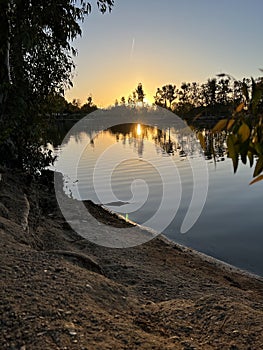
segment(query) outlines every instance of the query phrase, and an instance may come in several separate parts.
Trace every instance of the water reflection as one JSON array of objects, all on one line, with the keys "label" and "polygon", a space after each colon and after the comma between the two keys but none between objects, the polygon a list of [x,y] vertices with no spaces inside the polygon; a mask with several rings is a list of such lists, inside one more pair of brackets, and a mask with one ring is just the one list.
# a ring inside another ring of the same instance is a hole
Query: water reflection
[{"label": "water reflection", "polygon": [[[196,138],[200,143],[203,153],[206,160],[213,160],[216,162],[224,161],[227,157],[227,142],[226,144],[227,134],[225,131],[215,133],[210,129],[205,128],[201,130],[192,128],[195,133],[190,135],[184,135],[181,131],[179,135],[174,128],[169,127],[166,129],[158,129],[157,126],[153,127],[139,123],[127,123],[125,124],[116,125],[102,132],[109,133],[115,136],[117,142],[120,142],[124,145],[132,145],[137,151],[138,157],[142,158],[144,149],[144,140],[155,142],[157,154],[161,151],[164,156],[167,155],[171,156],[178,155],[183,159],[196,153]],[[95,147],[96,139],[98,140],[98,133],[95,137],[92,132],[83,131],[82,133],[67,134],[74,124],[72,121],[58,121],[56,124],[51,126],[47,139],[50,144],[52,144],[53,148],[59,148],[63,140],[66,144],[74,139],[75,143],[81,143],[83,138],[89,138],[91,147]],[[193,134],[195,134],[195,138],[193,139]]]},{"label": "water reflection", "polygon": [[208,160],[214,159],[216,162],[223,161],[224,161],[226,156],[227,156],[227,142],[226,144],[227,133],[224,131],[215,133],[213,132],[209,129],[204,129],[201,131],[196,131],[196,135],[200,142],[202,149],[203,149],[205,158]]},{"label": "water reflection", "polygon": [[[155,144],[157,153],[161,153],[165,156],[171,156],[178,155],[181,157],[194,154],[197,150],[196,143],[196,139],[191,135],[185,135],[181,132],[179,133],[173,128],[168,127],[167,129],[159,130],[156,125],[155,127],[138,123],[139,124],[131,123],[124,124],[120,124],[103,131],[103,135],[109,134],[115,136],[116,142],[121,143],[125,146],[126,145],[133,146],[140,158],[143,157],[144,145],[144,141],[149,141]],[[100,135],[96,135],[90,142],[94,148],[99,141]]]},{"label": "water reflection", "polygon": [[[226,145],[227,133],[224,131],[215,133],[208,129],[193,129],[196,138],[193,140],[193,135],[184,135],[181,131],[179,135],[175,129],[170,127],[161,130],[155,127],[138,123],[128,123],[124,124],[116,125],[102,132],[109,133],[115,136],[117,142],[121,142],[124,145],[132,145],[137,151],[138,157],[143,157],[144,145],[144,140],[150,141],[155,143],[157,153],[161,151],[164,156],[170,155],[171,156],[178,155],[182,158],[196,154],[196,139],[199,141],[203,150],[203,154],[206,160],[213,160],[216,162],[224,161],[227,156],[227,143]],[[94,138],[94,133],[83,131],[82,133],[68,134],[67,133],[75,123],[70,121],[59,122],[51,126],[47,141],[50,142],[54,148],[59,148],[64,138],[64,143],[68,143],[73,138],[76,143],[81,143],[83,138],[87,139],[87,136],[90,140],[90,145],[95,148],[96,138],[98,141],[98,134]]]},{"label": "water reflection", "polygon": [[[174,127],[160,128],[138,122],[113,126],[97,134],[84,131],[68,136],[67,141],[72,149],[73,158],[75,147],[85,141],[89,143],[79,163],[78,182],[79,189],[87,194],[86,199],[92,199],[90,195],[89,180],[92,181],[93,174],[86,164],[96,163],[97,159],[109,145],[118,144],[121,149],[131,149],[140,161],[130,161],[122,164],[113,174],[113,190],[121,202],[109,202],[108,204],[117,207],[131,202],[131,193],[124,189],[137,177],[144,179],[150,186],[151,195],[145,206],[128,217],[139,223],[144,222],[146,218],[151,216],[151,212],[157,210],[159,205],[162,189],[158,187],[160,180],[157,173],[150,173],[150,167],[140,160],[147,154],[149,141],[153,144],[152,151],[163,157],[169,157],[175,160],[180,171],[183,189],[182,203],[175,221],[168,227],[165,233],[169,238],[223,260],[254,272],[263,275],[261,220],[261,196],[258,190],[247,186],[250,176],[250,167],[240,167],[239,174],[233,176],[231,160],[227,158],[226,132],[212,133],[210,129],[196,130],[191,134],[180,131],[180,134]],[[192,190],[192,177],[187,168],[187,159],[203,156],[209,165],[210,178],[208,198],[203,212],[194,228],[185,236],[178,234],[181,222],[185,214],[191,198]],[[143,191],[139,187],[138,196]],[[197,139],[201,148],[197,147]],[[250,223],[245,218],[250,217]],[[219,163],[218,168],[213,165]],[[70,163],[70,158],[65,161]]]},{"label": "water reflection", "polygon": [[[108,129],[102,132],[106,135],[107,134],[114,135],[117,143],[121,143],[125,146],[126,145],[132,146],[136,151],[139,158],[143,158],[144,146],[144,142],[147,141],[153,142],[156,146],[157,153],[159,153],[161,148],[163,155],[172,155],[181,147],[177,147],[177,143],[176,139],[172,140],[171,137],[171,131],[169,127],[167,130],[161,130],[156,127],[154,127],[147,125],[131,123],[117,125]],[[99,143],[99,135],[98,135],[90,141],[95,148],[96,141],[97,139]]]}]

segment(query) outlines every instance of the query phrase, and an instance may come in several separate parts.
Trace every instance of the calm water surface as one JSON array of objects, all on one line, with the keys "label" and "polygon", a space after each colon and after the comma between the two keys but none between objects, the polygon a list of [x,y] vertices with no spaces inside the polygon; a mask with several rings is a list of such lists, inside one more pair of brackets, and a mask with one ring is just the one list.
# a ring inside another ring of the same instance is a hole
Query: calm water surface
[{"label": "calm water surface", "polygon": [[[263,221],[262,200],[262,182],[249,186],[252,176],[252,171],[249,167],[240,164],[237,173],[233,174],[232,161],[226,157],[225,140],[222,135],[211,141],[211,136],[208,131],[202,131],[208,142],[213,142],[216,152],[216,162],[207,149],[201,154],[197,152],[191,152],[192,146],[192,139],[188,137],[179,139],[173,129],[160,130],[156,128],[143,125],[125,124],[101,132],[94,137],[84,131],[69,137],[63,147],[55,149],[59,156],[55,167],[66,175],[65,180],[66,191],[76,198],[85,200],[90,199],[97,203],[102,203],[113,210],[140,224],[144,224],[153,214],[158,209],[163,193],[162,177],[156,168],[147,161],[152,155],[156,158],[170,157],[177,167],[180,177],[180,184],[175,176],[170,172],[169,167],[163,170],[165,174],[165,181],[169,182],[170,186],[181,187],[182,195],[179,208],[174,218],[164,232],[168,238],[217,258],[238,267],[263,276],[263,238],[262,225]],[[180,233],[180,228],[189,206],[193,190],[193,176],[189,164],[189,157],[205,157],[209,173],[209,187],[205,204],[202,213],[191,229],[185,234]],[[111,188],[117,200],[111,201],[112,197],[105,192],[105,178],[112,154],[123,160],[113,168],[111,175]],[[72,162],[83,145],[87,145],[79,158],[77,172],[71,169]],[[173,190],[167,202],[171,206],[176,206],[178,200]],[[100,171],[95,169],[100,159]],[[96,174],[96,183],[94,187],[94,173]],[[67,152],[62,151],[66,148]]]}]

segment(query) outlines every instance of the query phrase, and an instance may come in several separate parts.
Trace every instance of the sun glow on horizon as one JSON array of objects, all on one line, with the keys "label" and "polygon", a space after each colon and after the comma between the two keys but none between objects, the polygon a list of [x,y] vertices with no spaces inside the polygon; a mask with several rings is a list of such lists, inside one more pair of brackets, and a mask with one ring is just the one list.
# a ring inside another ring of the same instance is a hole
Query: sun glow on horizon
[{"label": "sun glow on horizon", "polygon": [[137,136],[141,136],[142,130],[141,129],[141,125],[139,124],[137,124],[137,129],[136,130]]},{"label": "sun glow on horizon", "polygon": [[[74,100],[80,100],[81,105],[85,104],[88,96],[92,96],[93,103],[100,108],[107,108],[116,104],[117,100],[119,105],[123,96],[127,105],[130,96],[132,97],[133,93],[136,89],[136,83],[127,83],[127,80],[123,86],[124,87],[116,86],[111,89],[105,89],[105,86],[103,84],[98,87],[96,86],[89,88],[83,84],[77,84],[72,88],[65,92],[65,97],[68,102],[72,102]],[[148,105],[150,106],[155,102],[154,97],[156,90],[158,86],[158,82],[153,81],[145,83],[142,83],[145,94],[144,101],[144,105]],[[147,86],[145,89],[145,84]],[[120,92],[123,91],[123,93]]]},{"label": "sun glow on horizon", "polygon": [[148,98],[144,98],[144,103],[147,105],[152,105],[154,103],[154,99],[152,98],[153,99]]}]

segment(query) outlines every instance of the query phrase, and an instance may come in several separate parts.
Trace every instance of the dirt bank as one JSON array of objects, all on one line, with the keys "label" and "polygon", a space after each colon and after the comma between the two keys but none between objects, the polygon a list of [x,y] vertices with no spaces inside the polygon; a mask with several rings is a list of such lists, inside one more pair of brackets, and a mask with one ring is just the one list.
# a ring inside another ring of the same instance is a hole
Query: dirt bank
[{"label": "dirt bank", "polygon": [[[14,174],[2,169],[0,185],[0,229],[1,243],[0,256],[1,262],[0,315],[0,349],[34,350],[73,349],[85,350],[100,349],[221,349],[263,349],[263,280],[250,277],[201,256],[159,237],[146,244],[134,248],[124,249],[116,249],[104,248],[91,243],[73,232],[63,218],[57,206],[49,176],[39,184],[22,174]],[[99,210],[91,205],[89,212],[96,216]],[[112,219],[107,218],[109,225]]]}]

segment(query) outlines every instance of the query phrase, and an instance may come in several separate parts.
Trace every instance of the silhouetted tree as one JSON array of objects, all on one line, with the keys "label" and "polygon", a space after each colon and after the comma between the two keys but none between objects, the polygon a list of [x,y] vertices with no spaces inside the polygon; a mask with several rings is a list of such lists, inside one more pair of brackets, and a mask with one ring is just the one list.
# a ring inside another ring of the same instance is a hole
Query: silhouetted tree
[{"label": "silhouetted tree", "polygon": [[[176,86],[171,84],[167,84],[160,89],[161,88],[158,88],[155,96],[154,96],[156,104],[165,108],[170,108],[170,110],[172,106],[172,102],[175,100],[176,96]],[[168,107],[168,103],[169,101],[169,105]]]},{"label": "silhouetted tree", "polygon": [[[0,150],[12,145],[12,152],[8,156],[8,160],[1,156],[1,161],[11,165],[29,169],[30,167],[29,161],[35,157],[34,168],[41,155],[39,150],[42,134],[45,129],[45,122],[43,110],[43,106],[48,106],[47,101],[50,95],[58,94],[63,95],[65,89],[72,86],[71,79],[74,66],[72,58],[76,53],[71,44],[72,40],[81,34],[80,23],[91,10],[91,5],[87,2],[82,0],[78,1],[68,0],[47,1],[43,0],[36,1],[30,0],[0,0]],[[113,6],[113,0],[98,0],[97,3],[102,14]]]},{"label": "silhouetted tree", "polygon": [[87,99],[87,101],[80,109],[81,112],[87,113],[87,114],[92,112],[97,109],[97,107],[93,102],[92,96],[90,95]]},{"label": "silhouetted tree", "polygon": [[216,102],[222,105],[228,105],[231,100],[233,96],[230,95],[234,92],[232,91],[230,84],[230,79],[226,78],[228,79],[220,79],[217,83],[217,95]]},{"label": "silhouetted tree", "polygon": [[177,90],[178,101],[176,107],[176,113],[185,117],[194,107],[194,105],[192,99],[191,88],[191,84],[189,83],[183,82],[181,85],[181,89],[179,90]]},{"label": "silhouetted tree", "polygon": [[68,109],[68,103],[64,97],[59,94],[51,94],[47,97],[46,102],[46,106],[43,106],[44,110],[47,114],[57,115],[67,113]]},{"label": "silhouetted tree", "polygon": [[207,83],[203,85],[203,89],[204,103],[206,106],[215,106],[216,102],[216,92],[217,90],[216,79],[208,79]]},{"label": "silhouetted tree", "polygon": [[201,94],[200,85],[198,83],[194,82],[191,84],[190,93],[190,97],[191,103],[195,108],[200,106],[201,104],[202,98]]},{"label": "silhouetted tree", "polygon": [[155,104],[162,107],[165,107],[165,102],[163,90],[159,88],[157,88],[157,91],[154,97],[155,101]]},{"label": "silhouetted tree", "polygon": [[81,103],[80,99],[78,99],[74,98],[72,102],[73,105],[78,109],[80,109],[81,105]]},{"label": "silhouetted tree", "polygon": [[173,100],[174,101],[176,97],[176,86],[171,84],[170,84],[166,86],[166,98],[168,102],[169,100],[169,107],[171,108]]},{"label": "silhouetted tree", "polygon": [[137,96],[137,100],[138,102],[142,102],[142,104],[145,96],[142,85],[143,84],[139,83],[136,90]]},{"label": "silhouetted tree", "polygon": [[128,104],[130,107],[133,103],[133,99],[131,95],[129,95],[128,98]]},{"label": "silhouetted tree", "polygon": [[157,88],[155,96],[155,104],[167,108],[171,108],[173,104],[172,110],[179,115],[185,118],[190,119],[204,114],[218,116],[231,116],[234,107],[241,103],[242,99],[242,87],[243,83],[240,81],[234,81],[231,85],[229,75],[222,74],[219,81],[216,79],[210,79],[205,83],[201,85],[195,82],[191,83],[183,82],[178,90],[173,84],[166,85],[161,88]]}]

